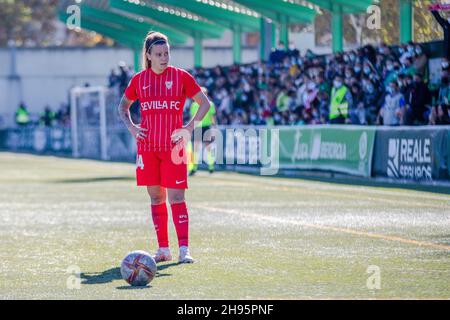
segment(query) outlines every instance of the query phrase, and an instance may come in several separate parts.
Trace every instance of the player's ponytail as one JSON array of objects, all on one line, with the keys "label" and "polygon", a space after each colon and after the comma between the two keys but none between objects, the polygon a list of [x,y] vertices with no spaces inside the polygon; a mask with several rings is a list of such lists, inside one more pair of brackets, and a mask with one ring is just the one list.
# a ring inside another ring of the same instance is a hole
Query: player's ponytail
[{"label": "player's ponytail", "polygon": [[147,57],[146,53],[151,53],[151,50],[154,44],[162,44],[166,43],[169,44],[168,37],[165,35],[159,32],[154,31],[150,31],[147,35],[144,42],[143,46],[142,55],[142,68],[145,69],[151,68],[151,62]]}]

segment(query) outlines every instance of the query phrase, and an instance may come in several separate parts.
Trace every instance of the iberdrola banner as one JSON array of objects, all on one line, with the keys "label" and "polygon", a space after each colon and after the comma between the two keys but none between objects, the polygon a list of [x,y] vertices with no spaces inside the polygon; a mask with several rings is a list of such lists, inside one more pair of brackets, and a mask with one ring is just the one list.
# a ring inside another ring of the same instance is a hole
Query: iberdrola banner
[{"label": "iberdrola banner", "polygon": [[371,176],[373,150],[374,150],[375,132],[375,128],[355,126],[335,126],[333,127],[325,126],[303,127],[280,127],[279,134],[279,160],[280,168],[292,168],[322,170],[327,170],[367,177]]}]

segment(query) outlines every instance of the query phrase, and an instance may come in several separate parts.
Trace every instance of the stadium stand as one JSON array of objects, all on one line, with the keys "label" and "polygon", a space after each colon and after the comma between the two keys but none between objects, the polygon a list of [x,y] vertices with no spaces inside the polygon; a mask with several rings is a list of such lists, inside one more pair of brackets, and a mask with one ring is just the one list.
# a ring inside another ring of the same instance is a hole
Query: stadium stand
[{"label": "stadium stand", "polygon": [[[210,69],[198,68],[191,70],[200,84],[208,88],[210,95],[217,107],[218,124],[231,125],[241,124],[262,125],[290,125],[340,123],[367,125],[421,125],[441,123],[448,124],[449,78],[449,63],[445,58],[442,62],[441,82],[433,85],[429,83],[428,58],[421,45],[410,42],[398,47],[390,47],[384,44],[378,47],[369,45],[347,52],[316,57],[310,50],[301,56],[298,50],[286,49],[282,45],[273,50],[269,61],[245,65],[219,66]],[[337,120],[329,113],[333,98],[340,107],[341,113]],[[437,122],[435,114],[442,114]],[[332,90],[339,85],[341,89]]]}]

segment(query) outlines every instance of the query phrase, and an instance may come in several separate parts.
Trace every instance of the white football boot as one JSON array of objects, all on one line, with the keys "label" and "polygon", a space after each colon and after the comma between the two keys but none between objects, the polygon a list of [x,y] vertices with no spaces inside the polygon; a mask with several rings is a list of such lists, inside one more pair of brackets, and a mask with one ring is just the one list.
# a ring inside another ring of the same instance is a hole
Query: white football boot
[{"label": "white football boot", "polygon": [[181,246],[179,249],[179,263],[194,263],[194,259],[192,257],[189,252],[189,248],[186,246]]},{"label": "white football boot", "polygon": [[172,256],[169,248],[167,247],[160,247],[157,251],[155,255],[153,257],[156,263],[165,261],[169,261],[172,260]]}]

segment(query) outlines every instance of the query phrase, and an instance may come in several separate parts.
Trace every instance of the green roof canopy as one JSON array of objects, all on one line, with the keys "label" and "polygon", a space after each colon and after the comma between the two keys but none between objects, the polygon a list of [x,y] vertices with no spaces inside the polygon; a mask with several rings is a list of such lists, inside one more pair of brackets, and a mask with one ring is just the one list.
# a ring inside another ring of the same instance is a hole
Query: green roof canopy
[{"label": "green roof canopy", "polygon": [[[81,21],[80,28],[96,32],[104,35],[128,47],[135,49],[139,49],[142,45],[142,38],[134,35],[124,35],[126,30],[119,25],[107,23],[100,22],[96,19],[92,17],[86,16]],[[66,13],[60,11],[58,14],[59,19],[62,21],[66,21],[67,17],[68,17]]]},{"label": "green roof canopy", "polygon": [[306,22],[313,22],[316,14],[316,11],[310,8],[299,5],[294,3],[286,2],[279,0],[264,1],[254,0],[233,0],[256,11],[276,22],[280,23],[284,22],[283,16],[288,17],[288,19],[291,23]]},{"label": "green roof canopy", "polygon": [[358,1],[350,0],[308,0],[308,2],[315,4],[324,9],[332,12],[333,5],[343,6],[342,7],[344,13],[356,13],[366,11],[368,6],[369,6],[374,2],[371,0],[356,0]]},{"label": "green roof canopy", "polygon": [[179,31],[192,36],[196,36],[202,38],[220,38],[223,34],[224,28],[213,23],[194,18],[190,19],[181,15],[176,15],[174,9],[172,12],[167,8],[150,5],[142,1],[110,0],[109,3],[112,9],[113,8],[144,17],[147,17],[157,21],[164,25],[166,25],[175,28]]},{"label": "green roof canopy", "polygon": [[233,30],[236,26],[240,26],[244,32],[250,32],[259,31],[259,16],[255,11],[250,14],[240,12],[230,9],[231,5],[224,4],[220,6],[210,4],[195,0],[157,0],[157,2],[171,5],[189,10],[189,11],[209,19],[226,28]]},{"label": "green roof canopy", "polygon": [[[160,31],[168,35],[172,43],[178,44],[185,43],[188,36],[194,38],[195,65],[201,65],[201,40],[208,38],[220,38],[226,28],[233,31],[233,54],[235,62],[240,62],[241,48],[241,32],[264,31],[262,20],[267,18],[278,24],[280,28],[280,40],[288,44],[288,26],[293,23],[312,23],[320,8],[331,11],[332,15],[333,51],[341,51],[343,46],[343,14],[365,12],[367,8],[379,0],[228,0],[79,0],[75,1],[67,0],[60,0],[59,13],[64,15],[65,8],[71,4],[80,5],[82,12],[82,27],[91,30],[101,33],[135,49],[142,41],[146,33],[150,30]],[[399,0],[401,19],[401,41],[404,42],[412,39],[412,0]],[[263,43],[264,34],[260,35]]]},{"label": "green roof canopy", "polygon": [[124,27],[127,33],[131,33],[139,35],[143,39],[147,33],[151,30],[159,31],[164,33],[170,37],[171,41],[176,44],[181,44],[186,42],[188,37],[184,34],[178,32],[167,28],[148,23],[148,22],[141,19],[134,19],[130,17],[118,14],[113,12],[108,9],[104,10],[99,9],[83,4],[81,7],[82,17],[90,16],[102,21],[119,24]]}]

